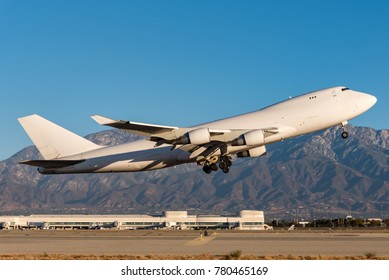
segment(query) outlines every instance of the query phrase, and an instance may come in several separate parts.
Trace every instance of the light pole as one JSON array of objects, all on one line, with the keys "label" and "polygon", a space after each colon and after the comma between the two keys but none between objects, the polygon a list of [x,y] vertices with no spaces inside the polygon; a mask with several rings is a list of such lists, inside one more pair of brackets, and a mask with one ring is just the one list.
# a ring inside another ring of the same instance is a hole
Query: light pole
[{"label": "light pole", "polygon": [[383,227],[384,215],[383,208],[383,204],[381,204],[381,227]]}]

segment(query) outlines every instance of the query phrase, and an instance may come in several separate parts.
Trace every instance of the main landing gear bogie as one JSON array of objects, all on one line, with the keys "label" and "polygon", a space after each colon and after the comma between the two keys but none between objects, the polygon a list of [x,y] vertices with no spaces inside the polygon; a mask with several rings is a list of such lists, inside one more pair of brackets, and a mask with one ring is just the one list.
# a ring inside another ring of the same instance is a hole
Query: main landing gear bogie
[{"label": "main landing gear bogie", "polygon": [[203,171],[207,174],[209,174],[213,171],[217,171],[218,169],[218,168],[217,164],[213,163],[209,164],[205,164],[203,167]]},{"label": "main landing gear bogie", "polygon": [[227,156],[223,156],[220,161],[219,165],[218,165],[215,163],[211,163],[207,162],[203,167],[203,171],[207,174],[209,174],[213,171],[217,171],[220,168],[224,173],[228,173],[232,164],[232,163],[231,159]]},{"label": "main landing gear bogie", "polygon": [[225,161],[223,161],[219,163],[219,166],[221,170],[225,173],[228,173],[229,172],[229,168],[232,164],[233,163],[229,160]]}]

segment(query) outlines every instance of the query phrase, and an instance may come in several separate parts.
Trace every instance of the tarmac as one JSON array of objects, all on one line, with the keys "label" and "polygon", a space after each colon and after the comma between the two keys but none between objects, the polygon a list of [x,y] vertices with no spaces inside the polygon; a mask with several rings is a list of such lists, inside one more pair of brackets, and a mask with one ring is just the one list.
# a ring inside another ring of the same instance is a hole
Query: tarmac
[{"label": "tarmac", "polygon": [[0,254],[83,254],[106,255],[199,255],[203,254],[218,255],[224,255],[235,250],[241,250],[243,254],[263,256],[293,255],[298,256],[362,256],[368,253],[373,253],[377,256],[389,256],[389,231],[383,230],[377,231],[339,230],[297,230],[293,231],[281,230],[255,232],[249,231],[211,231],[209,235],[205,237],[203,231],[142,230],[132,231],[96,230],[3,230],[0,233]]}]

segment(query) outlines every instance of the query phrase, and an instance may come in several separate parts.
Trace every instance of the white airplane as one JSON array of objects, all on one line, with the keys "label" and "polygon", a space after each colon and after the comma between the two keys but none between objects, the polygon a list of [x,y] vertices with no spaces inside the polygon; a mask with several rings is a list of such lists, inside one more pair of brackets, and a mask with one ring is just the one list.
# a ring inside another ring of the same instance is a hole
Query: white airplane
[{"label": "white airplane", "polygon": [[349,120],[369,110],[377,101],[376,97],[368,94],[351,90],[345,87],[332,87],[285,100],[257,111],[186,128],[148,124],[129,121],[118,121],[97,115],[91,117],[100,124],[124,130],[147,137],[146,139],[124,144],[112,146],[100,146],[85,139],[37,115],[32,115],[18,119],[21,124],[45,160],[27,160],[19,163],[39,167],[38,171],[43,174],[92,173],[115,172],[131,172],[151,170],[169,167],[185,163],[196,163],[203,167],[203,171],[209,174],[220,169],[225,173],[229,172],[232,156],[257,158],[266,154],[266,145],[300,135],[317,131],[340,124],[342,128],[341,138],[349,137],[345,127]]}]

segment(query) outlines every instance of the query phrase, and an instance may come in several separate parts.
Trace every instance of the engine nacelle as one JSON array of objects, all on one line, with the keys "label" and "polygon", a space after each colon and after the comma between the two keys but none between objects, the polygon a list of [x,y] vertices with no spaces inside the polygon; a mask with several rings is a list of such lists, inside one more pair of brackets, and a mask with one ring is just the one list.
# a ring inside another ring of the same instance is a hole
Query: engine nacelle
[{"label": "engine nacelle", "polygon": [[265,146],[262,146],[254,148],[241,152],[237,153],[237,157],[250,157],[254,158],[259,157],[265,155],[266,155],[266,148]]},{"label": "engine nacelle", "polygon": [[176,144],[189,144],[200,145],[205,144],[210,142],[210,133],[208,128],[201,128],[194,130],[187,133],[182,136],[175,141]]},{"label": "engine nacelle", "polygon": [[244,146],[242,145],[255,146],[264,145],[265,143],[265,139],[263,130],[255,130],[248,132],[240,136],[234,140],[232,141],[231,145],[234,146]]}]

